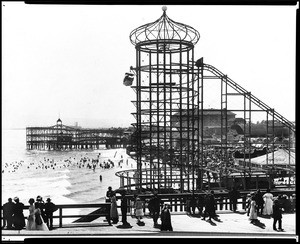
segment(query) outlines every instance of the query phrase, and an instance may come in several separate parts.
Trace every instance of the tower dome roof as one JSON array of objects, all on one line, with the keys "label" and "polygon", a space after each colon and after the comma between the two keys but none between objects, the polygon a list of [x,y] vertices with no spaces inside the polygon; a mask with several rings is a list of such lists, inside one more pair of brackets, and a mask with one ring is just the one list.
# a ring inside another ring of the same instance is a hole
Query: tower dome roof
[{"label": "tower dome roof", "polygon": [[152,50],[158,49],[156,43],[164,43],[169,46],[166,48],[171,51],[174,50],[178,50],[180,45],[184,44],[186,46],[193,46],[197,43],[200,38],[200,33],[191,26],[174,21],[167,16],[166,11],[166,7],[163,7],[163,13],[161,17],[155,21],[141,26],[133,30],[130,34],[130,40],[132,44],[136,46],[140,46],[145,49]]}]

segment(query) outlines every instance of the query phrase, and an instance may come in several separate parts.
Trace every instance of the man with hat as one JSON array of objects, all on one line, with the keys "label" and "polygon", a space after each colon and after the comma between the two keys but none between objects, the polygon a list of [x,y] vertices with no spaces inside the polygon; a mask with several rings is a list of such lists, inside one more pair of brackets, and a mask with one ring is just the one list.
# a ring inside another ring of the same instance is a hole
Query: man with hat
[{"label": "man with hat", "polygon": [[45,221],[50,231],[51,230],[53,229],[53,212],[54,212],[59,208],[53,203],[52,203],[50,198],[47,198],[45,205],[44,204],[45,210],[45,219],[46,219]]},{"label": "man with hat", "polygon": [[8,202],[4,204],[2,208],[3,208],[3,218],[4,226],[1,228],[7,227],[7,229],[12,229],[13,220],[13,216],[14,206],[15,205],[12,201],[12,198],[8,198]]},{"label": "man with hat", "polygon": [[278,228],[279,226],[278,230],[281,231],[283,231],[282,226],[282,210],[279,204],[279,202],[277,198],[276,198],[273,203],[273,215],[272,213],[273,221],[273,230],[277,231],[276,224],[277,226],[277,221],[278,223]]},{"label": "man with hat", "polygon": [[41,196],[37,196],[35,206],[40,209],[42,218],[43,218],[44,222],[46,222],[45,211],[44,212],[45,206],[45,204]]}]

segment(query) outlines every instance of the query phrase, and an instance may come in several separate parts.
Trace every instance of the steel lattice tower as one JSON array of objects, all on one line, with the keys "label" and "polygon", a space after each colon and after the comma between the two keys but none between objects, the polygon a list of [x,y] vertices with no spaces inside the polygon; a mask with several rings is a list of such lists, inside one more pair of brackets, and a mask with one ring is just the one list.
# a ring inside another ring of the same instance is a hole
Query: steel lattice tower
[{"label": "steel lattice tower", "polygon": [[[200,37],[199,32],[190,26],[175,21],[169,18],[166,13],[166,7],[163,7],[163,15],[155,21],[141,26],[133,30],[130,34],[130,40],[136,50],[136,66],[131,68],[131,73],[126,73],[124,80],[124,85],[129,86],[136,92],[136,99],[133,103],[137,109],[133,114],[137,122],[133,124],[135,131],[131,138],[131,145],[128,149],[128,153],[137,161],[137,169],[117,172],[123,186],[127,185],[127,190],[134,186],[139,190],[143,188],[154,190],[160,192],[175,189],[181,192],[203,190],[203,183],[210,187],[210,175],[217,177],[222,187],[229,187],[229,178],[231,178],[234,186],[234,176],[243,177],[243,189],[250,188],[250,183],[246,180],[255,175],[257,186],[259,174],[269,178],[269,187],[276,168],[281,170],[275,163],[274,153],[275,149],[276,128],[280,127],[286,131],[288,160],[287,171],[294,175],[294,157],[291,152],[290,148],[295,138],[295,125],[232,80],[213,66],[203,62],[203,58],[196,60],[194,56],[194,48]],[[252,137],[253,117],[257,115],[267,118],[263,128],[265,137],[266,157],[266,166],[262,168],[251,164]],[[232,114],[240,116],[240,127],[243,139],[242,143],[232,140],[232,128],[238,127],[232,119]],[[211,149],[220,156],[215,161],[212,168],[207,160]],[[212,131],[220,134],[217,142],[211,142],[206,138]],[[243,154],[243,158],[235,160],[232,156],[237,151]],[[207,121],[208,116],[219,115],[218,121]],[[216,83],[215,87],[211,86]]]}]

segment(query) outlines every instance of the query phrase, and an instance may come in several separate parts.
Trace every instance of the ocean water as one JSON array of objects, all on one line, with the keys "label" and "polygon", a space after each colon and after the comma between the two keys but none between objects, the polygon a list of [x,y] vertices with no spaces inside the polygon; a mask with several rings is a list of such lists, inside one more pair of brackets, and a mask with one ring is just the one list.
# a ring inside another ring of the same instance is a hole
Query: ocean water
[{"label": "ocean water", "polygon": [[[75,151],[48,151],[26,150],[26,130],[2,130],[2,175],[1,179],[2,183],[2,205],[6,202],[9,197],[13,198],[17,195],[26,206],[30,197],[35,199],[39,194],[45,201],[49,196],[55,204],[88,203],[98,203],[105,202],[105,196],[108,186],[112,186],[113,189],[119,188],[120,180],[115,174],[117,171],[135,168],[135,162],[126,155],[125,149],[101,149],[92,151],[88,150]],[[114,163],[114,167],[108,168],[101,168],[98,164],[95,170],[87,167],[87,163],[91,165],[93,159],[98,159],[100,163],[108,162],[108,158]],[[100,174],[102,177],[102,183],[99,178]],[[83,158],[86,162],[83,166]]]}]

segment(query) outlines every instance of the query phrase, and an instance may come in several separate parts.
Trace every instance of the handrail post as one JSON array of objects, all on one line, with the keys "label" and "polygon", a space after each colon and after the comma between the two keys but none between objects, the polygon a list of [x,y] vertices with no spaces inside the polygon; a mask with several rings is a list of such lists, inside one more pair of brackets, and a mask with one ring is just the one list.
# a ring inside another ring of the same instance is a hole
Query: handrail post
[{"label": "handrail post", "polygon": [[60,207],[59,210],[59,227],[62,228],[62,207]]}]

